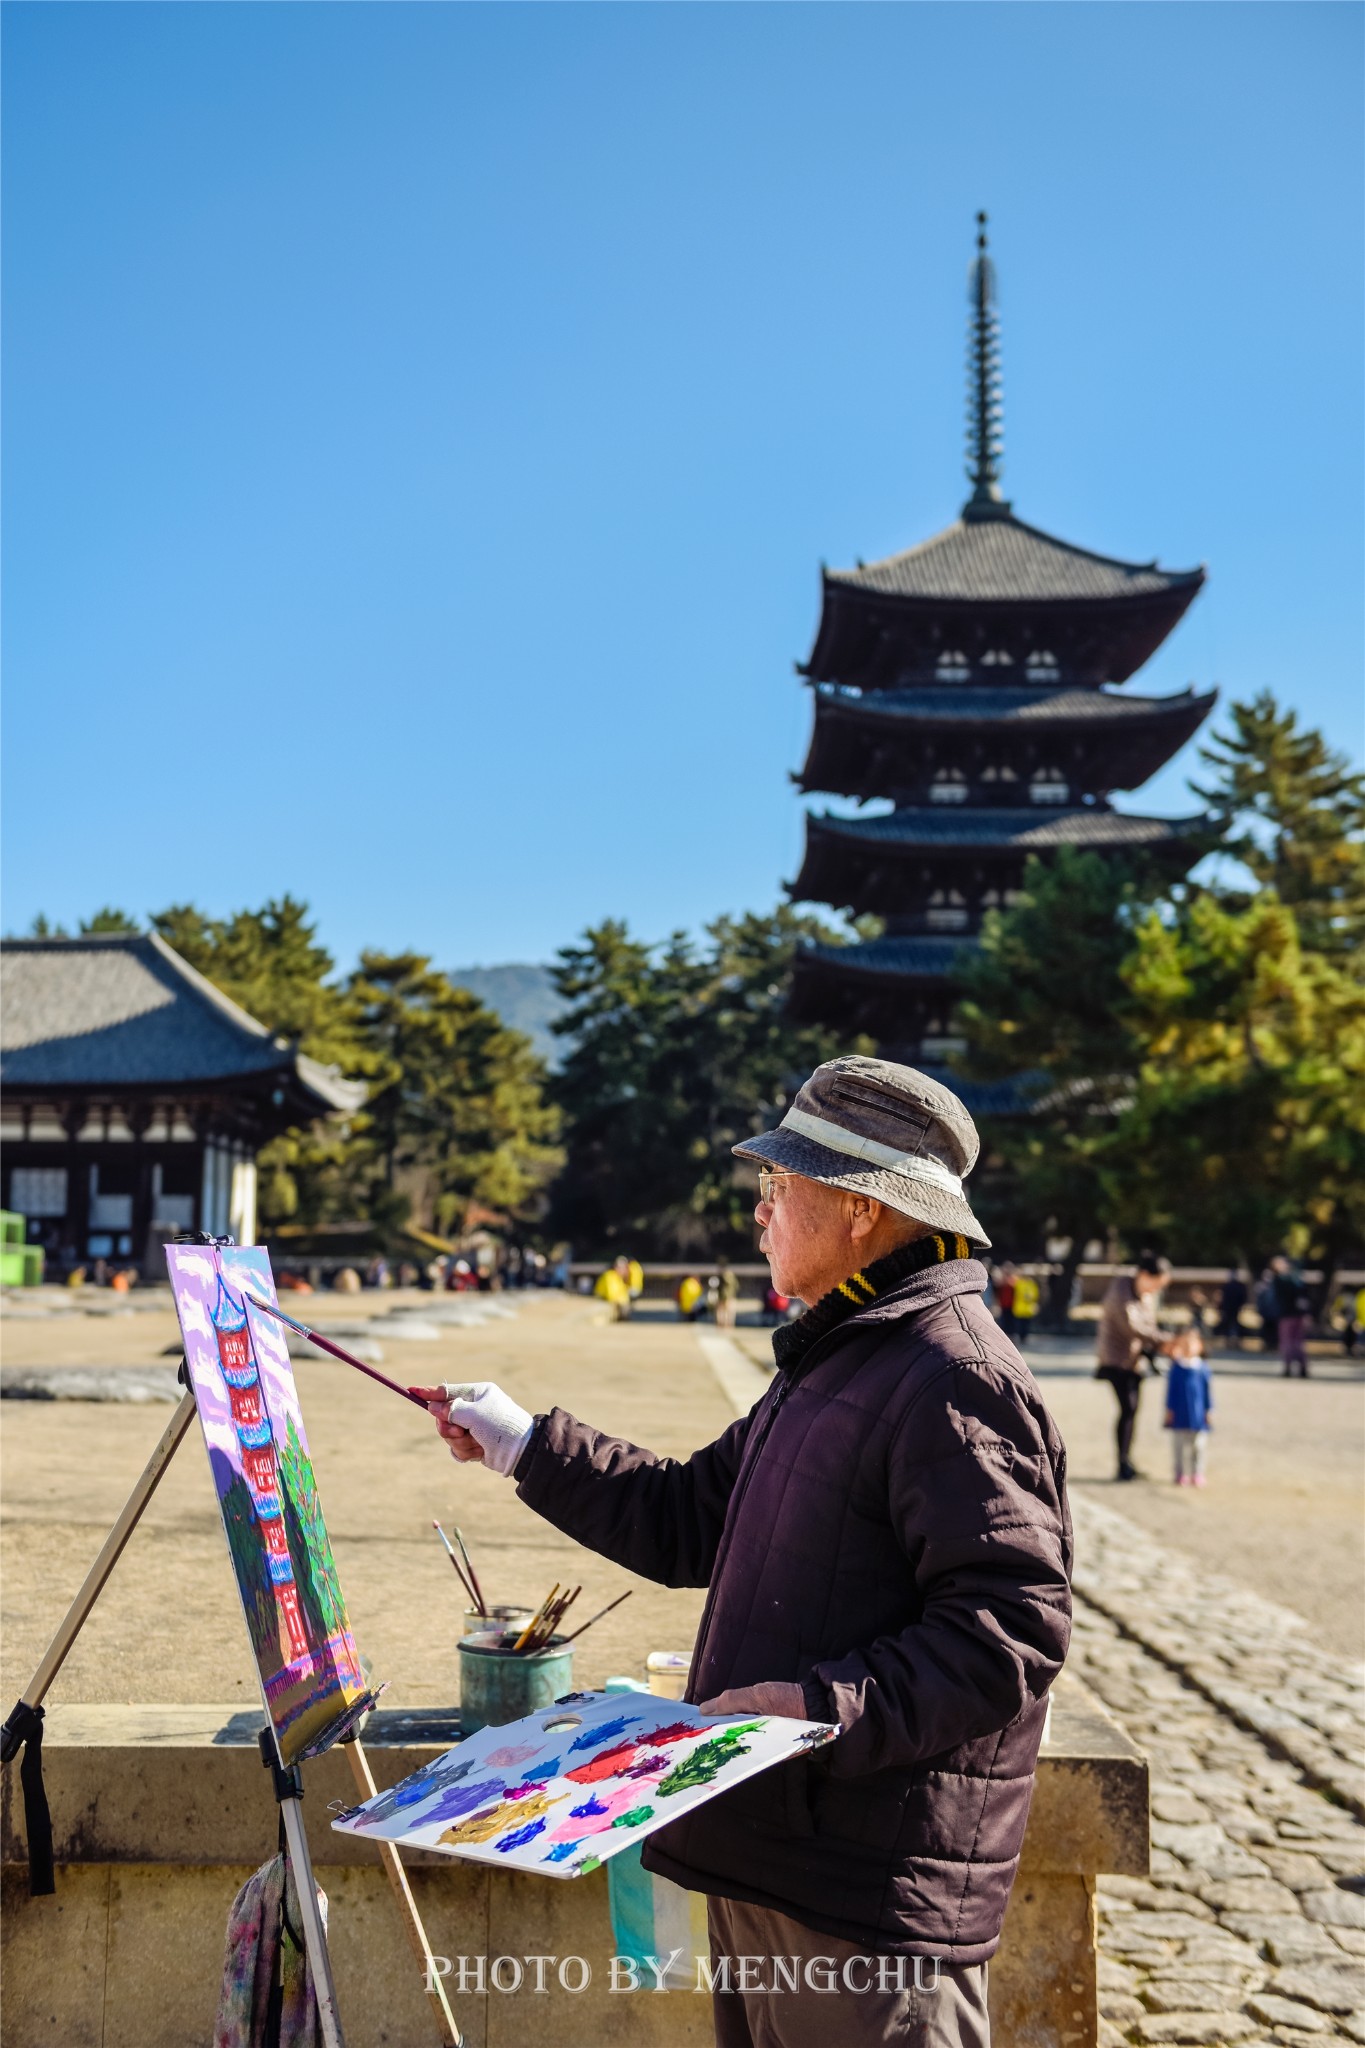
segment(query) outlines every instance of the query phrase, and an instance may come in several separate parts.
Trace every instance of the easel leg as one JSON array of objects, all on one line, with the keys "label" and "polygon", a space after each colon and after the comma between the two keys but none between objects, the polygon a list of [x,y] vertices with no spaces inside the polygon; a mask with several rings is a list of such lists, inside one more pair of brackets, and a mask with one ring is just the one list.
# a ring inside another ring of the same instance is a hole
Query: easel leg
[{"label": "easel leg", "polygon": [[279,1761],[272,1727],[261,1729],[258,1741],[263,1764],[270,1771],[275,1797],[280,1808],[289,1864],[293,1873],[310,1972],[318,2005],[324,2048],[344,2048],[325,1928],[322,1918],[301,1807],[303,1788],[298,1766],[284,1768]]},{"label": "easel leg", "polygon": [[323,1924],[299,1798],[296,1794],[280,1800],[290,1864],[293,1871],[308,1958],[318,2005],[324,2048],[344,2048],[325,1929]]},{"label": "easel leg", "polygon": [[[428,1999],[441,2025],[444,2038],[456,2048],[463,2048],[463,2038],[450,2007],[443,1982],[435,1969],[433,1956],[408,1878],[397,1849],[391,1843],[379,1842],[381,1857],[404,1922],[415,1959],[422,1965]],[[365,1799],[375,1797],[377,1790],[360,1738],[356,1736],[344,1743],[357,1789]]]}]

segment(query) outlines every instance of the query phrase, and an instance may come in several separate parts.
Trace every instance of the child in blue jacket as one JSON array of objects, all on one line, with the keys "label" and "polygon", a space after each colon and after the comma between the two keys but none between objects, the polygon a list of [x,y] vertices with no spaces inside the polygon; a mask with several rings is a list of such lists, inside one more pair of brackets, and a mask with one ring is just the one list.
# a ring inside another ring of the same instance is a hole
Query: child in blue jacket
[{"label": "child in blue jacket", "polygon": [[1173,1432],[1174,1481],[1178,1485],[1205,1485],[1205,1453],[1213,1403],[1211,1370],[1203,1355],[1202,1335],[1197,1325],[1192,1325],[1181,1332],[1174,1341],[1168,1373],[1165,1426]]}]

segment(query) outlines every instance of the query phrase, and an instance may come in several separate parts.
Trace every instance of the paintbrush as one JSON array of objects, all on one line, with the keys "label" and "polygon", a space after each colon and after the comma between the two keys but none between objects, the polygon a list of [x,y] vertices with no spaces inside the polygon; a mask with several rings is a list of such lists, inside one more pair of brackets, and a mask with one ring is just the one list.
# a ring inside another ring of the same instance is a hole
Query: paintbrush
[{"label": "paintbrush", "polygon": [[487,1609],[465,1575],[455,1551],[439,1522],[433,1520],[433,1526],[440,1539],[461,1583],[480,1615],[487,1616]]},{"label": "paintbrush", "polygon": [[242,1295],[244,1302],[274,1318],[322,1350],[426,1410],[427,1404],[420,1394],[393,1381],[314,1330],[243,1288]]},{"label": "paintbrush", "polygon": [[482,1594],[480,1584],[472,1563],[465,1540],[458,1525],[453,1525],[454,1533],[475,1598],[481,1612],[486,1614],[488,1610]]},{"label": "paintbrush", "polygon": [[584,1632],[629,1597],[633,1589],[628,1589],[563,1640],[565,1644],[573,1641]]}]

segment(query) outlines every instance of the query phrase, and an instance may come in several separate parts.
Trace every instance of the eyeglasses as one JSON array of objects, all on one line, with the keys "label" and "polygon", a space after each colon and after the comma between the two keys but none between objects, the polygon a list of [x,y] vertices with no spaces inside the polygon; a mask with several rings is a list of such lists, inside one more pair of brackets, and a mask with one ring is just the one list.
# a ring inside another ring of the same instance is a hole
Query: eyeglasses
[{"label": "eyeglasses", "polygon": [[759,1170],[759,1199],[762,1204],[772,1206],[776,1203],[779,1190],[793,1177],[790,1173]]}]

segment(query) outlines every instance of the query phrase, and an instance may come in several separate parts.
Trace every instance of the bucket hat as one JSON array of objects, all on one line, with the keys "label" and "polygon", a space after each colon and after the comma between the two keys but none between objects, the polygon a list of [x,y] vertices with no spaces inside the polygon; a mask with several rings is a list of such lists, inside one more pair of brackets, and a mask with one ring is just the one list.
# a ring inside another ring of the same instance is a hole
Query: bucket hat
[{"label": "bucket hat", "polygon": [[910,1066],[854,1054],[821,1064],[801,1087],[777,1128],[733,1146],[735,1155],[829,1185],[870,1196],[936,1230],[962,1234],[984,1249],[991,1243],[965,1197],[962,1181],[977,1161],[981,1142],[970,1114],[952,1090]]}]

